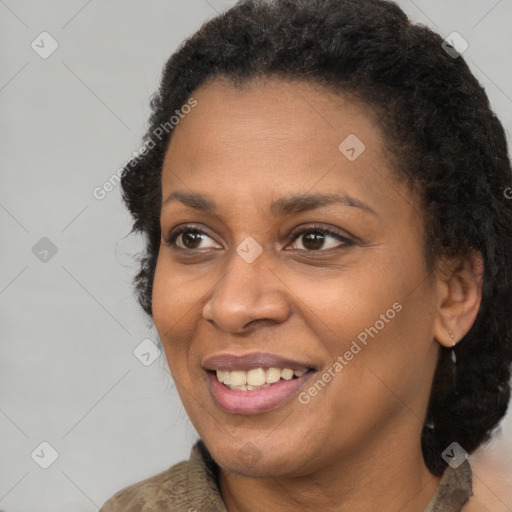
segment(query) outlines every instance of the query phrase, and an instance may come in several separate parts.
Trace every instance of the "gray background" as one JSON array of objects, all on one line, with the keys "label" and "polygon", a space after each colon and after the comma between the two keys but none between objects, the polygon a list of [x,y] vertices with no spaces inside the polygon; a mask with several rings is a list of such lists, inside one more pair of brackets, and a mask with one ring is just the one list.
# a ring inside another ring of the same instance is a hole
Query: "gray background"
[{"label": "gray background", "polygon": [[[187,457],[196,436],[177,398],[163,354],[147,367],[132,352],[145,339],[158,339],[134,300],[130,283],[135,267],[131,257],[142,245],[128,234],[132,223],[121,202],[118,185],[101,200],[95,198],[92,190],[103,185],[139,146],[149,112],[148,99],[157,86],[162,64],[184,38],[193,33],[204,21],[236,2],[225,0],[45,0],[0,0],[0,105],[1,141],[0,226],[1,230],[0,301],[1,354],[0,361],[0,510],[7,512],[95,512],[116,490],[154,474]],[[464,57],[484,86],[509,135],[512,122],[511,32],[512,0],[400,0],[400,4],[413,19],[438,31],[444,37],[456,30],[470,43]],[[481,451],[488,462],[476,476],[495,499],[495,510],[512,510],[512,497],[492,486],[495,472],[511,478],[512,468],[503,466],[508,455],[512,461],[512,419],[509,413],[494,444]],[[48,31],[60,46],[45,60],[30,46],[33,40],[46,52],[51,42],[38,36]],[[59,454],[48,470],[38,466],[52,454],[40,442],[47,441]],[[47,237],[58,251],[53,252],[43,237]]]}]

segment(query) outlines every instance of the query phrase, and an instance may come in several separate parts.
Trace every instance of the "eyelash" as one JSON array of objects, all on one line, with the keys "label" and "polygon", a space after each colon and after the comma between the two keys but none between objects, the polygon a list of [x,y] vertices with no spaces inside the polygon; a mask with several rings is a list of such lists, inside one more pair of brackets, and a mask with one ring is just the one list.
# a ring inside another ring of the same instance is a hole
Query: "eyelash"
[{"label": "eyelash", "polygon": [[[354,242],[348,238],[325,228],[313,225],[305,228],[298,228],[290,233],[291,243],[295,242],[302,235],[306,233],[312,233],[326,235],[330,236],[343,243],[338,247],[325,250],[321,249],[310,250],[304,249],[297,249],[300,251],[311,253],[323,253],[341,249],[341,248],[353,246]],[[203,234],[211,238],[207,231],[201,228],[184,225],[171,232],[165,240],[165,244],[172,247],[177,250],[188,252],[198,251],[202,249],[186,249],[176,246],[175,243],[178,237],[182,234],[188,232],[192,232],[198,234]]]}]

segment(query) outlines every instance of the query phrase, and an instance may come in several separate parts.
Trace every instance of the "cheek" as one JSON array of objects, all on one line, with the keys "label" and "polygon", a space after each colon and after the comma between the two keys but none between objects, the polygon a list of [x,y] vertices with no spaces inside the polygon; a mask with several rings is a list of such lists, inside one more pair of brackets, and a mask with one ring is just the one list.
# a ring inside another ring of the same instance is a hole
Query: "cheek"
[{"label": "cheek", "polygon": [[[366,266],[363,273],[354,273],[339,282],[336,287],[325,293],[333,298],[328,301],[329,307],[322,309],[327,300],[320,295],[315,296],[315,311],[322,315],[322,322],[317,322],[319,336],[328,331],[328,336],[323,336],[324,344],[334,361],[341,363],[337,377],[333,379],[332,397],[358,425],[409,410],[421,419],[428,395],[436,359],[435,347],[432,342],[433,316],[433,294],[420,259],[399,260],[382,256],[371,265]],[[336,417],[333,422],[346,421]]]},{"label": "cheek", "polygon": [[162,341],[165,342],[166,335],[165,334],[170,328],[174,322],[175,317],[181,313],[175,309],[180,307],[176,299],[177,293],[172,293],[173,287],[172,281],[169,277],[169,273],[167,272],[160,253],[158,258],[154,276],[152,296],[152,307],[153,319]]},{"label": "cheek", "polygon": [[195,279],[191,270],[185,270],[172,262],[165,249],[161,249],[158,257],[153,285],[152,302],[153,316],[157,329],[163,328],[167,338],[175,336],[177,332],[193,320],[191,318],[193,306],[198,304],[206,294],[207,289],[199,279]]},{"label": "cheek", "polygon": [[153,285],[152,302],[153,319],[166,353],[171,371],[178,361],[182,363],[187,350],[187,340],[191,335],[191,326],[194,322],[191,316],[192,305],[197,303],[200,298],[200,291],[196,283],[183,279],[183,273],[174,268],[161,252],[158,258]]},{"label": "cheek", "polygon": [[358,338],[363,344],[366,339],[371,339],[368,330],[375,334],[375,329],[381,334],[390,330],[389,325],[399,323],[404,303],[411,299],[407,295],[411,290],[403,283],[420,282],[422,277],[415,264],[409,265],[402,261],[398,261],[391,255],[385,254],[384,250],[376,249],[370,255],[370,250],[359,258],[356,264],[341,268],[329,275],[307,279],[298,275],[289,275],[286,280],[294,295],[299,298],[301,312],[306,316],[305,323],[315,329],[314,337],[323,341],[333,355],[342,355],[349,347],[351,341]]}]

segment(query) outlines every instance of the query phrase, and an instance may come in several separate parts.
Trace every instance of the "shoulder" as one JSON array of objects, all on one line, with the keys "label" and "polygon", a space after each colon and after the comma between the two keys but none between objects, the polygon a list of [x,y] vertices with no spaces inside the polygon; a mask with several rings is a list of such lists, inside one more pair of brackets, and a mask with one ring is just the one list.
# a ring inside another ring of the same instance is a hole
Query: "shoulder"
[{"label": "shoulder", "polygon": [[201,439],[193,447],[188,461],[183,461],[156,475],[131,485],[119,491],[104,503],[99,512],[191,512],[195,511],[214,512],[227,512],[218,488],[218,468]]},{"label": "shoulder", "polygon": [[488,445],[482,447],[470,456],[474,476],[473,495],[466,506],[462,508],[462,512],[503,512],[512,510],[512,449],[502,440],[497,440]]},{"label": "shoulder", "polygon": [[182,510],[186,500],[186,483],[189,461],[183,461],[158,474],[128,486],[119,491],[104,503],[99,512],[156,512],[162,510],[167,510],[171,512],[174,510]]}]

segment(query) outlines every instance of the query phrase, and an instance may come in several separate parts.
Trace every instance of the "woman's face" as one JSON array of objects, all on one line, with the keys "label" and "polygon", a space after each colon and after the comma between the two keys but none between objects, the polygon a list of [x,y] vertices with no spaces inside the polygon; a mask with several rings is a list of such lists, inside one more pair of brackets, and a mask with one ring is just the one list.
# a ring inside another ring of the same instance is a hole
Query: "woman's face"
[{"label": "woman's face", "polygon": [[[192,94],[197,103],[174,129],[162,172],[163,207],[161,214],[162,238],[154,280],[153,315],[179,395],[195,428],[218,463],[225,469],[249,476],[305,475],[340,461],[379,456],[387,451],[399,457],[403,450],[420,450],[420,437],[439,348],[433,337],[435,286],[425,266],[422,221],[419,204],[406,186],[395,179],[385,155],[385,142],[370,110],[312,84],[270,80],[239,89],[217,79]],[[220,378],[238,388],[233,390],[217,379],[215,370],[220,370]],[[173,237],[177,227],[188,229]]]}]

